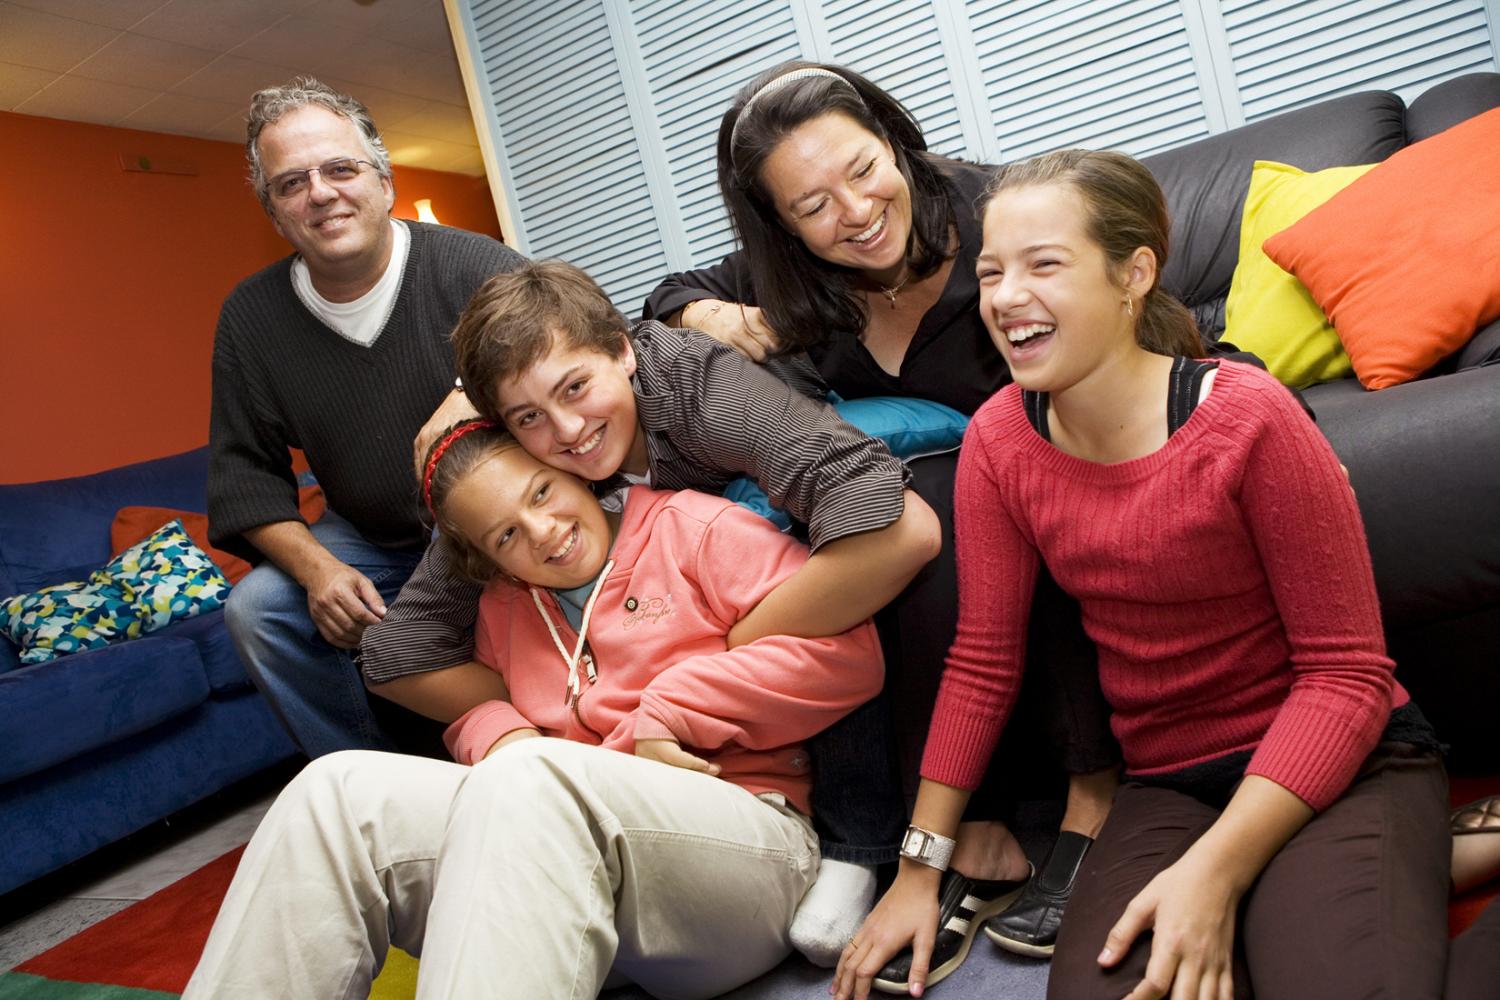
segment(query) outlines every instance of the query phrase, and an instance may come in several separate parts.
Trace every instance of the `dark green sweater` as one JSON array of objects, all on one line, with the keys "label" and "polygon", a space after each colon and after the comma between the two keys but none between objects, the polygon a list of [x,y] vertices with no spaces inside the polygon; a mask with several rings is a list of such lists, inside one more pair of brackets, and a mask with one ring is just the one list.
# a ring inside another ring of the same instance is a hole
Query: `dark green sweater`
[{"label": "dark green sweater", "polygon": [[243,281],[226,299],[220,314],[214,345],[208,498],[211,540],[225,549],[257,559],[260,553],[241,538],[244,531],[264,524],[301,519],[288,448],[302,448],[330,506],[372,542],[389,548],[424,544],[411,458],[412,439],[453,386],[453,361],[449,334],[471,295],[490,275],[515,268],[524,258],[493,239],[459,230],[408,222],[411,240],[400,289],[385,327],[367,348],[341,337],[306,309],[292,289],[290,256]]}]

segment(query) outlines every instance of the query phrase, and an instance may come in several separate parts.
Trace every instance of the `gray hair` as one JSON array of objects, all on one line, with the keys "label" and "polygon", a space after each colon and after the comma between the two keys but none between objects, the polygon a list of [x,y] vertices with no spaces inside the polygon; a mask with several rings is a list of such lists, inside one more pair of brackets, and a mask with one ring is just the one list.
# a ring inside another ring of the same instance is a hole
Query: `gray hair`
[{"label": "gray hair", "polygon": [[297,76],[284,85],[262,89],[253,95],[247,120],[246,152],[252,185],[264,209],[271,214],[268,183],[257,142],[264,129],[286,115],[303,107],[318,106],[346,119],[356,126],[368,160],[382,177],[391,179],[390,158],[376,126],[367,108],[352,96],[339,92],[311,76]]}]

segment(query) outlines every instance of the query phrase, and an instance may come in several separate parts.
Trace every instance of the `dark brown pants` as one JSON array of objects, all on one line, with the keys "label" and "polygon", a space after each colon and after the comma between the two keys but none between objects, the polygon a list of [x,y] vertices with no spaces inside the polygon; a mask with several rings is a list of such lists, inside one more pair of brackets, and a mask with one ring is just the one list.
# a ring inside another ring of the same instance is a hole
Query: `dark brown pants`
[{"label": "dark brown pants", "polygon": [[[1234,971],[1236,997],[1269,1000],[1372,998],[1435,1000],[1443,995],[1448,949],[1446,926],[1451,840],[1447,826],[1447,780],[1439,757],[1394,742],[1377,747],[1346,794],[1297,833],[1269,864],[1241,903]],[[1131,900],[1156,873],[1175,862],[1219,816],[1220,809],[1181,792],[1128,782],[1121,787],[1104,829],[1087,857],[1064,921],[1051,968],[1048,996],[1060,1000],[1124,997],[1143,979],[1152,938],[1143,934],[1121,964],[1106,972],[1095,962],[1106,936]]]},{"label": "dark brown pants", "polygon": [[1452,943],[1448,968],[1448,986],[1445,1000],[1496,1000],[1500,995],[1500,901],[1490,903],[1473,924]]}]

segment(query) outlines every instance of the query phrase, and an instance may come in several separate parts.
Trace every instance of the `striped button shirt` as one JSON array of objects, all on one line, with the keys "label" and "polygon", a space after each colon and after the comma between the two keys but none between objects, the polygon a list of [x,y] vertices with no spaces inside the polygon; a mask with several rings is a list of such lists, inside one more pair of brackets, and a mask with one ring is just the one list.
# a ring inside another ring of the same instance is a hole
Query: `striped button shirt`
[{"label": "striped button shirt", "polygon": [[[648,321],[631,331],[637,363],[634,385],[639,425],[644,432],[652,485],[659,489],[695,489],[716,494],[740,475],[755,479],[772,502],[806,525],[812,550],[838,538],[891,525],[902,515],[908,470],[883,444],[844,422],[822,398],[825,391],[814,367],[802,356],[775,360],[765,368],[703,334]],[[359,657],[366,678],[376,684],[411,674],[449,667],[472,659],[472,639],[480,587],[460,577],[441,546],[433,544],[380,623],[365,630]]]}]

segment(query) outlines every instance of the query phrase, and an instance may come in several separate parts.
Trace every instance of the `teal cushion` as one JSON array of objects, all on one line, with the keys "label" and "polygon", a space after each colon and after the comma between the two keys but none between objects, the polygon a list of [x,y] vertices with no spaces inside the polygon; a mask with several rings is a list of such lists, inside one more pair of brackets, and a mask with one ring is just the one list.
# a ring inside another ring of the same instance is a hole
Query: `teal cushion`
[{"label": "teal cushion", "polygon": [[[913,397],[869,397],[852,400],[843,400],[834,395],[831,399],[835,409],[844,420],[870,436],[880,438],[898,458],[911,459],[952,451],[960,446],[969,419],[964,414],[940,403]],[[786,513],[772,506],[765,494],[753,480],[742,478],[730,483],[723,492],[723,496],[768,519],[784,532],[789,529],[792,520]]]},{"label": "teal cushion", "polygon": [[132,590],[147,633],[156,631],[171,623],[221,608],[231,585],[205,552],[190,539],[180,519],[174,519],[141,541],[123,551],[94,576],[108,578]]},{"label": "teal cushion", "polygon": [[102,647],[111,642],[137,637],[143,633],[145,622],[130,588],[96,574],[89,582],[70,582],[43,588],[31,593],[13,596],[0,603],[0,628],[20,648],[19,659],[22,664],[40,664],[68,654]]},{"label": "teal cushion", "polygon": [[873,437],[881,438],[898,458],[908,459],[951,451],[959,447],[968,423],[968,417],[950,407],[928,400],[910,397],[868,397],[854,400],[839,400],[833,405],[844,420]]}]

